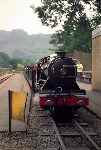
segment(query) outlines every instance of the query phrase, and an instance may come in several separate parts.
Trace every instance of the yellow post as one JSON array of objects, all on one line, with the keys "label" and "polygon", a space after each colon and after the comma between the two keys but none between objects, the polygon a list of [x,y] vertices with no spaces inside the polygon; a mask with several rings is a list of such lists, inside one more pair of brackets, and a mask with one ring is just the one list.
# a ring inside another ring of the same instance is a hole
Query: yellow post
[{"label": "yellow post", "polygon": [[25,121],[25,110],[27,97],[27,93],[23,92],[12,92],[12,119],[18,120]]},{"label": "yellow post", "polygon": [[9,132],[11,132],[12,124],[11,122],[13,118],[15,120],[25,121],[25,113],[27,98],[27,93],[23,92],[19,92],[11,91],[9,89],[8,93],[9,101]]}]

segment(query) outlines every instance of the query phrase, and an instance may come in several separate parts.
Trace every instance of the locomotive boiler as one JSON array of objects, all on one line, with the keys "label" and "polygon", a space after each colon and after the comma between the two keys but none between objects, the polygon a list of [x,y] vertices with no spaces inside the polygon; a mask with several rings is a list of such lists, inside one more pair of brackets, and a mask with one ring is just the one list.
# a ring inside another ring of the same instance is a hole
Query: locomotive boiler
[{"label": "locomotive boiler", "polygon": [[32,75],[33,77],[33,88],[37,90],[40,94],[40,105],[42,108],[54,110],[66,109],[76,109],[82,106],[87,106],[89,101],[87,96],[85,90],[80,89],[76,81],[77,72],[77,68],[75,63],[72,58],[68,57],[65,56],[65,53],[60,53],[58,54],[56,56],[56,54],[45,57],[39,60],[39,61],[34,67]]}]

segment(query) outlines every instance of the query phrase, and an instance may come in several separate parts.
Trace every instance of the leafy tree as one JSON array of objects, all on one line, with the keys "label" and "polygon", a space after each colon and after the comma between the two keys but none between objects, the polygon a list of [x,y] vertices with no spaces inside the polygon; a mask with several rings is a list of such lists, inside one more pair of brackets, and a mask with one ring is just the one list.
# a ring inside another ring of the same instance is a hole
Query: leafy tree
[{"label": "leafy tree", "polygon": [[54,27],[58,25],[58,23],[62,22],[62,19],[65,18],[70,22],[74,21],[73,20],[78,18],[82,16],[81,15],[85,14],[85,10],[86,6],[90,5],[90,10],[94,10],[94,13],[101,13],[101,4],[100,0],[42,0],[42,5],[41,7],[37,7],[35,10],[36,14],[37,12],[40,19],[41,19],[42,23],[46,25],[51,25],[49,26]]},{"label": "leafy tree", "polygon": [[[51,39],[50,43],[53,44],[58,47],[59,43],[60,44],[64,45],[60,48],[62,48],[66,51],[70,52],[75,50],[79,50],[87,52],[90,52],[91,50],[91,32],[95,27],[101,23],[101,4],[100,0],[42,0],[42,6],[35,9],[35,12],[39,14],[38,15],[44,25],[51,26],[52,28],[56,27],[59,23],[63,24],[63,31],[59,31],[52,35],[52,39]],[[88,17],[86,11],[85,12],[86,6],[89,6],[91,11],[92,9],[94,13],[92,16],[93,17]]]},{"label": "leafy tree", "polygon": [[19,64],[23,65],[27,64],[31,64],[33,61],[25,59],[26,60],[24,60],[17,58],[11,58],[8,56],[9,55],[3,52],[0,52],[0,67],[6,68],[13,67],[11,68],[16,69],[18,65]]},{"label": "leafy tree", "polygon": [[20,59],[19,59],[15,58],[17,59],[13,58],[10,60],[10,64],[14,70],[15,69],[16,69],[18,64],[23,64],[22,60]]},{"label": "leafy tree", "polygon": [[0,67],[5,67],[3,68],[9,67],[10,63],[10,58],[6,53],[2,52],[0,52]]},{"label": "leafy tree", "polygon": [[86,17],[84,14],[83,17],[82,15],[79,21],[78,20],[76,21],[72,21],[74,22],[70,24],[66,23],[64,26],[64,31],[60,33],[64,36],[62,36],[62,40],[60,41],[63,41],[63,49],[67,52],[72,52],[76,50],[76,51],[80,51],[89,52],[91,51],[91,33],[92,29],[89,21]]},{"label": "leafy tree", "polygon": [[63,44],[63,45],[62,49],[67,52],[72,52],[76,50],[77,51],[91,52],[91,37],[92,31],[100,22],[99,20],[100,16],[97,16],[90,20],[87,18],[85,14],[84,15],[79,18],[81,19],[73,20],[69,25],[68,21],[66,22],[65,23],[63,27],[64,29],[64,31],[61,31],[56,33],[52,35],[50,43],[54,45],[56,47],[57,45],[57,48],[59,43]]}]

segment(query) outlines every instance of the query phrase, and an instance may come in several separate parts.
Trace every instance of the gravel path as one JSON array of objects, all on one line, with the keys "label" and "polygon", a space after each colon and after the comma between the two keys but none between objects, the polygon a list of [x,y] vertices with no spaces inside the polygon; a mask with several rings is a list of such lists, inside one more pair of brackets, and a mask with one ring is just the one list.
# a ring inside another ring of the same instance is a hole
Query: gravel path
[{"label": "gravel path", "polygon": [[[7,130],[6,131],[2,131],[1,129],[0,136],[0,150],[31,150],[35,149],[33,148],[35,144],[34,145],[35,140],[33,140],[35,135],[34,134],[33,128],[33,124],[29,124],[29,126],[27,128],[27,133],[26,131],[20,132],[21,131],[17,132],[14,132],[10,133],[6,132],[8,131],[8,113],[7,109],[8,110],[5,105],[9,104],[7,102],[8,94],[7,92],[9,88],[16,91],[16,90],[19,91],[17,90],[22,90],[26,92],[27,91],[30,98],[30,90],[28,86],[26,80],[25,82],[24,76],[20,74],[16,74],[16,75],[10,78],[9,80],[2,84],[0,86],[1,91],[0,92],[0,97],[1,103],[3,99],[2,107],[0,104],[0,112],[5,114],[4,115],[1,115],[1,116],[5,117],[3,116],[5,115],[6,116],[6,119],[4,118],[3,119],[4,120],[5,119],[7,123],[7,128],[4,123],[2,120],[1,120],[0,121],[0,126],[1,124],[3,125],[1,126],[0,127],[0,130],[3,126],[3,130]],[[20,124],[17,120],[16,122],[13,121],[13,126],[14,124],[15,123],[16,126],[18,123],[17,129],[19,129],[20,125],[22,129],[22,127],[21,122]],[[32,116],[31,115],[33,112],[30,113],[30,120],[32,120]],[[13,131],[13,127],[12,125],[12,129]],[[0,119],[1,119],[2,119],[1,117]]]},{"label": "gravel path", "polygon": [[[4,131],[8,130],[8,125],[9,121],[8,119],[9,111],[8,107],[9,109],[8,104],[8,90],[17,91],[23,91],[27,93],[28,93],[28,100],[30,97],[30,89],[27,82],[24,78],[23,74],[20,74],[18,73],[14,75],[4,82],[5,83],[0,84],[0,131]],[[14,121],[13,122],[12,129],[18,131],[16,130],[22,129],[20,130],[25,130],[24,124],[23,123],[16,120]],[[29,102],[29,101],[30,100],[26,101]]]},{"label": "gravel path", "polygon": [[[10,133],[6,132],[0,132],[0,150],[34,150],[34,149],[36,150],[36,138],[35,129],[34,125],[35,125],[33,118],[33,111],[31,111],[29,117],[29,123],[27,129],[27,131],[25,132],[14,132]],[[33,120],[33,122],[30,121]]]},{"label": "gravel path", "polygon": [[51,117],[49,117],[48,113],[42,110],[38,105],[39,104],[35,104],[35,101],[32,101],[31,110],[29,116],[27,131],[28,132],[13,132],[10,134],[7,132],[0,132],[0,150],[59,150],[60,146],[59,142],[58,141],[56,133],[55,133],[53,121]]},{"label": "gravel path", "polygon": [[[47,114],[49,113],[41,109],[38,105],[37,103],[36,105],[36,101],[34,101],[34,105],[32,106],[31,113],[31,117],[29,121],[30,125],[33,125],[32,129],[33,131],[33,135],[34,145],[33,145],[35,150],[59,150],[60,146],[59,142],[58,141],[57,136],[55,132],[53,119],[50,117],[51,116]],[[34,142],[37,141],[36,143]]]}]

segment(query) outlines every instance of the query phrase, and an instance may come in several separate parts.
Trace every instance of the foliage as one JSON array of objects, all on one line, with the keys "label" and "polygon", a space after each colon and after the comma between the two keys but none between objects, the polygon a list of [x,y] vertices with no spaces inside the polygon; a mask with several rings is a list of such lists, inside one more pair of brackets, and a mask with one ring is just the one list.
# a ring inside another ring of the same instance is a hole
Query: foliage
[{"label": "foliage", "polygon": [[[38,15],[44,25],[51,26],[52,28],[57,26],[59,23],[63,24],[63,31],[59,31],[52,35],[52,37],[50,43],[59,48],[58,44],[59,45],[60,44],[64,45],[60,48],[63,48],[63,50],[70,52],[75,50],[89,52],[91,51],[91,33],[94,28],[101,23],[101,4],[100,0],[42,0],[42,6],[35,9],[35,12],[39,14]],[[93,10],[94,13],[93,13],[92,17],[88,17],[86,11],[86,6],[89,6],[90,10],[89,11]]]},{"label": "foliage", "polygon": [[[78,21],[73,21],[71,24],[65,23],[64,27],[64,31],[59,34],[61,35],[58,35],[56,33],[55,37],[54,34],[51,41],[51,43],[55,44],[53,43],[57,41],[58,41],[57,43],[57,47],[59,43],[63,43],[63,45],[62,49],[63,49],[67,52],[72,52],[76,50],[81,51],[81,50],[86,52],[90,52],[91,50],[91,31],[92,29],[88,19],[87,19],[85,15],[81,17],[79,21],[77,20]],[[58,36],[56,38],[56,35]],[[61,40],[60,38],[61,36]],[[56,41],[54,40],[56,39]]]},{"label": "foliage", "polygon": [[51,25],[49,26],[54,27],[58,25],[62,20],[64,18],[70,22],[71,22],[76,19],[80,17],[81,17],[81,15],[85,14],[85,10],[86,6],[90,5],[89,6],[91,11],[93,9],[95,14],[95,12],[100,12],[101,8],[99,7],[101,7],[100,2],[101,4],[100,0],[42,0],[42,5],[41,7],[37,7],[35,10],[36,14],[37,12],[40,19],[41,19],[42,23],[46,25]]},{"label": "foliage", "polygon": [[6,53],[0,52],[0,67],[6,67],[4,68],[9,67],[10,63],[10,59],[8,55]]},{"label": "foliage", "polygon": [[16,69],[18,64],[22,64],[22,61],[19,59],[13,59],[15,58],[11,59],[10,63],[13,69]]},{"label": "foliage", "polygon": [[18,65],[32,64],[30,63],[32,63],[31,60],[24,60],[16,58],[11,58],[8,56],[9,55],[3,52],[0,52],[0,67],[5,68],[9,68],[9,67],[13,69],[16,69]]},{"label": "foliage", "polygon": [[96,15],[96,17],[94,17],[90,20],[87,18],[85,14],[83,16],[82,15],[78,21],[78,19],[73,21],[69,25],[68,21],[64,23],[64,27],[63,25],[64,31],[58,32],[52,35],[50,43],[54,45],[55,47],[59,47],[58,46],[59,43],[63,44],[63,45],[62,49],[67,52],[72,52],[76,50],[77,51],[91,52],[91,46],[92,30],[94,30],[97,26],[98,25],[101,23],[101,15]]}]

